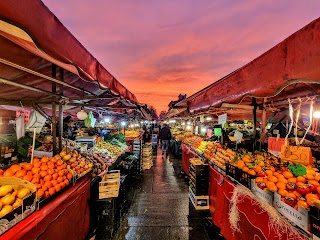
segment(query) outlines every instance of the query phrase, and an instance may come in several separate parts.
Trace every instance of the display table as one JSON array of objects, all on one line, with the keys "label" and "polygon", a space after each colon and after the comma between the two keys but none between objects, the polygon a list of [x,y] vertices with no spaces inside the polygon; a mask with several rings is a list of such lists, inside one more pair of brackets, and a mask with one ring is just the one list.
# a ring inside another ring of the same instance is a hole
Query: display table
[{"label": "display table", "polygon": [[55,198],[41,209],[35,212],[12,228],[1,236],[0,239],[41,239],[50,240],[77,239],[82,240],[86,238],[89,232],[90,208],[89,210],[90,186],[91,176],[84,176],[82,179]]},{"label": "display table", "polygon": [[190,158],[199,158],[199,156],[191,150],[189,146],[185,144],[181,144],[182,156],[182,169],[188,176],[189,174],[189,168],[190,164],[189,162]]},{"label": "display table", "polygon": [[[210,173],[209,193],[210,205],[210,212],[212,217],[213,223],[221,229],[221,233],[227,240],[238,240],[242,239],[251,240],[258,239],[262,240],[285,239],[292,239],[300,240],[309,238],[292,228],[290,230],[290,223],[287,221],[288,228],[280,234],[276,234],[275,228],[271,228],[272,224],[270,225],[271,220],[268,214],[264,211],[262,209],[258,202],[253,198],[243,196],[240,201],[238,201],[236,206],[239,211],[239,217],[238,226],[241,231],[232,231],[229,219],[230,203],[235,187],[234,183],[232,182],[226,177],[209,165]],[[283,226],[282,229],[286,229]]]}]

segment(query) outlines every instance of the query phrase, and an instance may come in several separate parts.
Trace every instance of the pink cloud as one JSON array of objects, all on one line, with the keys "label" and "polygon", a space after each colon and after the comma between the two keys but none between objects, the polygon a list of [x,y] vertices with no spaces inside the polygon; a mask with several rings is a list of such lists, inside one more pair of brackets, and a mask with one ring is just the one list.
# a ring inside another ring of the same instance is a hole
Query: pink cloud
[{"label": "pink cloud", "polygon": [[100,1],[82,0],[77,2],[66,0],[61,4],[53,0],[44,0],[44,2],[87,49],[120,81],[131,91],[136,94],[139,101],[155,106],[158,111],[166,110],[169,102],[176,99],[179,93],[192,94],[249,62],[313,20],[319,17],[320,2],[318,0],[298,1],[281,0],[277,1],[235,1],[231,0],[221,1],[168,0],[158,1],[143,0],[139,1]]}]

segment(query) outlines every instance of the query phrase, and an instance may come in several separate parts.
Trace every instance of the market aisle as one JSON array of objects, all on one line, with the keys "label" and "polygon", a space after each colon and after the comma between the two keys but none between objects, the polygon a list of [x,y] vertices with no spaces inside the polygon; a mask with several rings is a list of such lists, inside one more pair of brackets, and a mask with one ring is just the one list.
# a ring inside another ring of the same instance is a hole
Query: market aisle
[{"label": "market aisle", "polygon": [[181,168],[181,160],[174,159],[171,154],[167,159],[162,159],[161,150],[158,149],[158,153],[154,160],[154,166],[149,170],[144,171],[142,176],[143,180],[134,197],[133,202],[127,214],[123,219],[121,225],[113,239],[120,240],[126,239],[133,240],[158,240],[179,239],[183,240],[192,239],[200,239],[204,240],[209,239],[203,221],[195,211],[189,210],[188,188],[184,178],[179,175]]}]

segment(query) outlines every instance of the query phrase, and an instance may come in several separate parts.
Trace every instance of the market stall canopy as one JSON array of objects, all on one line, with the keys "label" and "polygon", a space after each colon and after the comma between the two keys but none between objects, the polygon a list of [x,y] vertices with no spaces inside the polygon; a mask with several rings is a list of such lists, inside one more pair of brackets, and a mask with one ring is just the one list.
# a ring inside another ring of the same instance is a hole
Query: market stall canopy
[{"label": "market stall canopy", "polygon": [[[137,102],[137,98],[109,73],[81,44],[62,24],[48,8],[39,0],[27,0],[23,1],[15,0],[9,0],[7,1],[0,1],[0,36],[1,56],[0,54],[1,83],[7,83],[6,80],[15,81],[19,84],[23,83],[47,91],[48,85],[48,81],[42,78],[43,76],[35,78],[35,72],[48,76],[51,76],[51,65],[53,64],[67,70],[64,78],[67,84],[73,85],[83,89],[85,93],[93,93],[94,95],[102,89],[108,89],[113,94],[118,95],[132,102]],[[12,85],[5,91],[17,97],[28,99],[28,96],[23,96],[21,90],[17,96],[18,91]],[[39,91],[32,97],[43,97],[43,92]],[[68,89],[70,96],[76,96],[74,89]],[[30,73],[30,69],[32,75],[23,74],[26,72]],[[1,96],[4,98],[7,97],[0,92]],[[24,73],[20,73],[23,68]],[[13,96],[8,96],[9,100]]]},{"label": "market stall canopy", "polygon": [[180,114],[188,110],[187,109],[186,107],[182,107],[180,108],[171,108],[166,115],[166,118],[178,117]]},{"label": "market stall canopy", "polygon": [[220,108],[224,103],[239,104],[251,104],[251,98],[267,98],[270,102],[301,96],[316,96],[320,94],[320,18],[318,18],[271,49],[243,67],[237,70],[193,95],[187,98],[187,104],[191,113],[206,111],[211,107]]}]

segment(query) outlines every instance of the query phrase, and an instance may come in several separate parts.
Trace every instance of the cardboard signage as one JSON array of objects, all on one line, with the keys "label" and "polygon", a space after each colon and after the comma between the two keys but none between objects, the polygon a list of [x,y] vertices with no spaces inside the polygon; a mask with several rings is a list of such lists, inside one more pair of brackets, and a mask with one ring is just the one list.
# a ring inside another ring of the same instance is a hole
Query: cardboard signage
[{"label": "cardboard signage", "polygon": [[227,114],[221,114],[223,115],[219,115],[218,118],[218,124],[221,124],[223,127],[224,123],[228,122],[227,121]]},{"label": "cardboard signage", "polygon": [[207,136],[210,137],[211,137],[213,132],[212,129],[208,129],[207,132]]},{"label": "cardboard signage", "polygon": [[281,148],[281,159],[285,161],[303,164],[304,165],[312,165],[313,163],[312,155],[310,147],[292,146],[287,146],[283,145]]},{"label": "cardboard signage", "polygon": [[304,230],[307,231],[308,231],[308,222],[309,224],[308,216],[308,212],[307,210],[300,207],[298,207],[298,210],[296,210],[285,203],[281,201],[281,197],[279,194],[275,193],[274,194],[274,207],[275,207],[277,211]]},{"label": "cardboard signage", "polygon": [[235,130],[234,137],[237,143],[241,143],[243,137],[243,133],[239,132],[240,131]]},{"label": "cardboard signage", "polygon": [[285,139],[284,138],[280,138],[278,139],[274,137],[269,137],[268,140],[268,150],[270,151],[274,151],[281,152],[281,148],[284,144],[285,143]]},{"label": "cardboard signage", "polygon": [[256,196],[260,199],[272,206],[273,202],[273,198],[274,198],[273,194],[274,193],[268,190],[266,192],[258,187],[257,187],[255,183],[255,179],[252,179],[251,182],[251,190],[254,194]]},{"label": "cardboard signage", "polygon": [[214,135],[217,136],[222,136],[222,129],[220,128],[214,128]]}]

